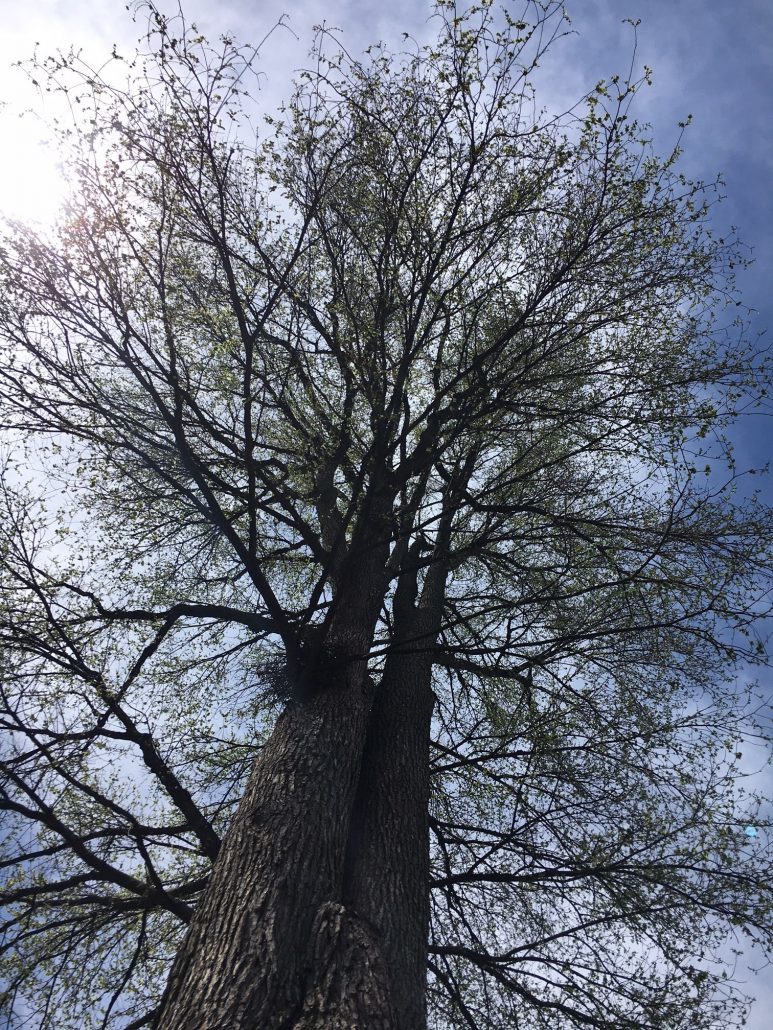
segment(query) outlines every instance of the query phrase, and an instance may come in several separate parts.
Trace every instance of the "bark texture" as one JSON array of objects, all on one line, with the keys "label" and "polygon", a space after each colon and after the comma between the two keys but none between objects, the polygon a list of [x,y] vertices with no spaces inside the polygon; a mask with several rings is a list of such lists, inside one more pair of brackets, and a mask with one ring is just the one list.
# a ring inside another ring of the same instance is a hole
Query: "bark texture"
[{"label": "bark texture", "polygon": [[389,977],[381,949],[371,928],[360,918],[339,904],[329,902],[318,911],[313,928],[314,948],[312,981],[305,1000],[301,1016],[291,1030],[397,1030],[391,1001]]},{"label": "bark texture", "polygon": [[[289,704],[256,762],[234,820],[225,837],[208,886],[173,965],[155,1030],[307,1030],[343,1026],[392,1030],[388,990],[375,936],[341,905],[350,824],[373,697],[373,684],[367,673],[367,655],[388,579],[385,569],[389,551],[383,513],[391,502],[388,496],[372,503],[339,580],[338,602],[326,639],[328,653],[336,656],[334,668],[320,668],[320,679],[314,680],[314,665],[307,673],[301,697]],[[317,652],[314,662],[323,660],[324,648]]]},{"label": "bark texture", "polygon": [[428,816],[430,788],[429,765],[430,724],[435,699],[431,687],[431,652],[439,627],[443,571],[436,567],[426,582],[421,604],[416,605],[416,574],[402,576],[395,598],[395,650],[388,657],[373,708],[352,821],[345,889],[346,903],[375,930],[384,955],[397,1030],[423,1030],[426,1026],[426,960],[430,910]]},{"label": "bark texture", "polygon": [[287,708],[256,764],[240,807],[225,838],[209,886],[173,966],[157,1026],[161,1030],[288,1030],[301,1017],[307,981],[315,972],[315,918],[321,933],[327,924],[319,922],[322,908],[341,896],[344,857],[370,702],[369,691],[360,684],[345,683]]}]

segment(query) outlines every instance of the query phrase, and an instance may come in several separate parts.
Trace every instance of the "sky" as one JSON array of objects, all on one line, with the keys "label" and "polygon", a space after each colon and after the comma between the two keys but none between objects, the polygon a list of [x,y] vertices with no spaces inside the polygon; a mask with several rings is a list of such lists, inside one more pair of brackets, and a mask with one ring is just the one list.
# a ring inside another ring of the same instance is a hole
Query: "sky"
[{"label": "sky", "polygon": [[[541,68],[539,100],[548,108],[567,108],[602,77],[628,73],[635,33],[623,19],[642,19],[637,29],[636,64],[653,68],[653,86],[639,95],[637,118],[651,122],[657,152],[669,152],[678,137],[677,123],[691,113],[693,120],[684,138],[683,172],[709,181],[722,172],[726,199],[713,216],[718,232],[736,226],[755,263],[738,278],[744,302],[751,310],[749,333],[765,333],[773,320],[773,4],[768,0],[584,0],[566,0],[573,33],[558,43]],[[27,80],[11,63],[31,55],[36,45],[43,54],[74,44],[99,65],[115,43],[126,53],[141,32],[141,21],[133,22],[122,0],[0,0],[0,208],[11,214],[47,220],[64,193],[50,148],[38,144],[45,131],[38,120],[18,113],[35,101]],[[261,68],[265,73],[262,98],[269,110],[285,96],[293,71],[303,65],[313,25],[323,21],[341,29],[341,38],[351,53],[380,38],[398,45],[402,30],[421,38],[428,35],[429,0],[226,0],[215,8],[209,0],[184,0],[185,15],[211,38],[228,31],[243,40],[259,40],[284,13],[291,31],[276,31],[261,53]],[[773,450],[773,417],[764,414],[749,416],[735,433],[739,467],[765,464]],[[773,967],[758,975],[752,989],[758,999],[748,1024],[749,1030],[769,1030],[773,996]],[[762,480],[764,495],[773,504],[773,479]],[[177,0],[160,1],[160,9],[173,12]]]}]

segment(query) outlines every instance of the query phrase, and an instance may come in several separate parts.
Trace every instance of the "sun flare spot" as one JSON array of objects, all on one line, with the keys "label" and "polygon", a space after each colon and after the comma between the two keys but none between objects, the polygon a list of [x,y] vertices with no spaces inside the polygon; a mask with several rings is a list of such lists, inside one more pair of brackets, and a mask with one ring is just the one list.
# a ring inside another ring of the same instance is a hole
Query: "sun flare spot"
[{"label": "sun flare spot", "polygon": [[45,123],[31,113],[19,114],[10,103],[0,109],[0,214],[5,217],[43,224],[51,224],[62,206],[67,192],[66,179],[60,167],[56,144],[47,134]]}]

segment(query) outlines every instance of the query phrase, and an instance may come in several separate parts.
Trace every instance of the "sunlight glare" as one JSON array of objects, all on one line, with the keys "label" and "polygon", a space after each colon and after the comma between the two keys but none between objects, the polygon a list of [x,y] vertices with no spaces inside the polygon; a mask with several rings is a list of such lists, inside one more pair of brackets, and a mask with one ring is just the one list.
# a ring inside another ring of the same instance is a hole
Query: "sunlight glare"
[{"label": "sunlight glare", "polygon": [[66,182],[58,166],[56,147],[52,141],[46,141],[46,125],[31,112],[21,115],[9,104],[0,109],[0,212],[4,217],[42,224],[52,224],[66,197]]}]

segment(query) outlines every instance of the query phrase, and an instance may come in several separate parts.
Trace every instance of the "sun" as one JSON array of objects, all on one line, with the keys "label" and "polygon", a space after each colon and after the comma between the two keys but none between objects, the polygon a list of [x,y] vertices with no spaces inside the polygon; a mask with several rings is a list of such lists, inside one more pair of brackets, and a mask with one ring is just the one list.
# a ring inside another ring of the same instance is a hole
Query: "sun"
[{"label": "sun", "polygon": [[51,225],[62,206],[67,192],[65,177],[59,167],[56,144],[48,134],[44,121],[29,111],[23,113],[12,103],[6,103],[0,109],[0,195],[0,213],[3,217]]}]

